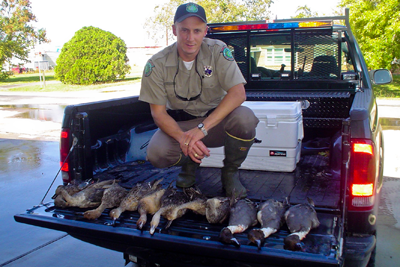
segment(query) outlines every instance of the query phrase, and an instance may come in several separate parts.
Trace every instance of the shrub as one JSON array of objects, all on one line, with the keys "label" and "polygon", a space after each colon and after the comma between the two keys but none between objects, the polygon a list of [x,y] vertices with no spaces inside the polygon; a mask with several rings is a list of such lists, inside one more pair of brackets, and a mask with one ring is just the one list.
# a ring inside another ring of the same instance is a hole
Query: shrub
[{"label": "shrub", "polygon": [[71,40],[65,43],[57,60],[57,65],[55,68],[55,75],[57,79],[66,84],[76,84],[87,85],[97,83],[114,81],[118,78],[123,79],[130,69],[130,66],[127,64],[128,60],[126,53],[127,49],[124,41],[113,34],[95,27],[84,27],[75,33]]}]

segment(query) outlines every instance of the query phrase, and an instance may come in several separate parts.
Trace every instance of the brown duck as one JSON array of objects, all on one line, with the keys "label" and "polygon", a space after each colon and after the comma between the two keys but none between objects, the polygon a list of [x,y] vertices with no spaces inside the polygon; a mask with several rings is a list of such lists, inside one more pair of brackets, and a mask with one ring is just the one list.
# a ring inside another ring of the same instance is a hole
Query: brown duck
[{"label": "brown duck", "polygon": [[155,230],[159,224],[161,216],[162,216],[169,221],[172,221],[184,215],[187,209],[179,209],[175,213],[174,209],[181,205],[190,201],[190,197],[183,191],[179,191],[171,184],[166,190],[160,200],[161,206],[159,210],[154,214],[150,224],[150,234],[154,234]]},{"label": "brown duck", "polygon": [[[191,210],[195,213],[201,215],[206,215],[206,209],[207,197],[201,193],[200,189],[193,187],[183,188],[183,193],[187,195],[188,199],[187,201],[179,205],[171,205],[170,209],[169,209],[167,214],[162,216],[167,217],[168,222],[165,229],[169,228],[174,220],[181,217],[185,214],[187,210]],[[181,202],[185,201],[183,198]]]},{"label": "brown duck", "polygon": [[288,201],[280,202],[273,199],[269,199],[258,206],[257,219],[261,225],[261,229],[255,229],[251,230],[248,234],[248,239],[253,243],[257,244],[259,250],[265,239],[269,237],[272,234],[278,231],[282,226],[284,222],[284,215],[288,207]]},{"label": "brown duck", "polygon": [[[105,189],[109,187],[113,182],[112,180],[108,180],[88,185],[85,189],[84,189],[75,193],[72,192],[79,190],[79,187],[58,186],[54,195],[53,198],[58,199],[56,202],[64,207],[92,208],[99,206]],[[64,201],[60,200],[60,196],[61,196]],[[68,192],[74,193],[72,195]]]},{"label": "brown duck", "polygon": [[112,209],[109,214],[110,216],[114,221],[117,220],[124,211],[135,211],[138,209],[138,205],[141,198],[153,191],[161,189],[161,187],[160,182],[164,179],[160,179],[152,182],[144,183],[143,184],[139,183],[130,190],[126,196],[121,202],[119,206],[119,207]]},{"label": "brown duck", "polygon": [[112,208],[120,205],[121,202],[123,198],[127,195],[128,191],[124,188],[120,186],[117,182],[114,182],[110,187],[105,190],[103,196],[101,200],[101,204],[95,209],[86,211],[84,214],[84,217],[89,220],[93,220],[99,218],[104,210],[107,208]]},{"label": "brown duck", "polygon": [[153,214],[157,212],[160,208],[161,206],[161,200],[166,190],[166,189],[161,188],[161,186],[159,186],[150,191],[144,196],[139,200],[138,207],[138,212],[140,216],[136,223],[138,228],[141,230],[146,223],[147,221],[147,214]]}]

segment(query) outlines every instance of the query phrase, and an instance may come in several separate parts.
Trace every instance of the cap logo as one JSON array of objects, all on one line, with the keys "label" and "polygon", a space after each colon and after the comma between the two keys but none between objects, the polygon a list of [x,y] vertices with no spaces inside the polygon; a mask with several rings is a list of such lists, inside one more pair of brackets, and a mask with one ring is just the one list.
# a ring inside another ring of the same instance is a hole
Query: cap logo
[{"label": "cap logo", "polygon": [[186,5],[186,11],[192,13],[196,13],[198,12],[198,8],[196,4],[192,3],[190,3]]}]

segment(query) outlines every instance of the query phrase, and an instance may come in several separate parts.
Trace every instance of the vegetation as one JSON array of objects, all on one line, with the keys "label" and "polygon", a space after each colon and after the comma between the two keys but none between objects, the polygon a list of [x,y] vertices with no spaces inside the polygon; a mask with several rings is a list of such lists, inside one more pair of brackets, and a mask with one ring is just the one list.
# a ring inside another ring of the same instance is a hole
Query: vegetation
[{"label": "vegetation", "polygon": [[46,38],[46,32],[43,28],[37,30],[30,24],[36,21],[36,18],[32,12],[31,5],[29,0],[2,0],[0,7],[0,67],[1,65],[0,81],[7,79],[10,73],[2,68],[5,62],[10,62],[13,57],[23,61],[27,61],[29,50],[36,42],[49,42]]},{"label": "vegetation", "polygon": [[353,32],[357,39],[366,61],[369,68],[374,69],[384,68],[389,69],[393,72],[400,68],[397,60],[400,56],[400,0],[341,0],[341,6],[350,8],[350,22]]},{"label": "vegetation", "polygon": [[114,81],[117,79],[123,79],[130,70],[130,66],[127,64],[128,60],[126,53],[127,49],[124,41],[113,34],[95,27],[84,27],[75,33],[71,40],[65,43],[57,60],[57,65],[55,69],[56,78],[66,84],[88,85],[97,83]]},{"label": "vegetation", "polygon": [[140,76],[136,75],[130,76],[123,79],[117,79],[116,81],[109,83],[100,83],[93,85],[78,85],[64,84],[59,82],[55,82],[56,80],[54,72],[46,72],[45,77],[46,82],[46,86],[44,87],[39,83],[40,79],[39,73],[23,74],[17,74],[8,78],[6,82],[0,82],[0,92],[3,90],[8,92],[12,91],[29,92],[50,92],[54,91],[63,92],[85,90],[96,90],[108,87],[136,83],[140,81]]},{"label": "vegetation", "polygon": [[[197,3],[205,9],[208,23],[241,21],[262,20],[269,20],[271,13],[269,9],[273,0],[239,0],[235,1],[229,0],[192,0],[191,2]],[[156,6],[154,10],[154,15],[147,20],[145,27],[152,38],[157,42],[164,40],[167,42],[163,44],[168,45],[169,41],[174,39],[171,29],[175,12],[178,6],[188,1],[185,0],[170,0],[169,2],[159,6]]]},{"label": "vegetation", "polygon": [[374,88],[376,97],[383,98],[400,98],[400,75],[393,75],[393,82],[389,84],[383,85],[375,85],[375,87]]}]

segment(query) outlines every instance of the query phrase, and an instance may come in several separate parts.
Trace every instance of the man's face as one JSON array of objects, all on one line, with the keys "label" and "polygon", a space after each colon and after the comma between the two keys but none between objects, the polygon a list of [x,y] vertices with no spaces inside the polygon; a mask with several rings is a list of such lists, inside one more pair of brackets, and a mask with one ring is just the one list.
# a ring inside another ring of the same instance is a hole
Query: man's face
[{"label": "man's face", "polygon": [[177,43],[179,56],[185,61],[190,61],[194,60],[200,49],[202,41],[205,36],[207,32],[207,25],[200,18],[192,16],[192,17],[187,18],[181,22],[175,23],[173,26],[173,32],[176,37],[177,35]]}]

